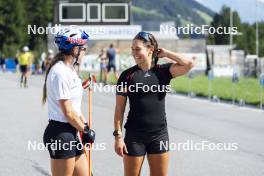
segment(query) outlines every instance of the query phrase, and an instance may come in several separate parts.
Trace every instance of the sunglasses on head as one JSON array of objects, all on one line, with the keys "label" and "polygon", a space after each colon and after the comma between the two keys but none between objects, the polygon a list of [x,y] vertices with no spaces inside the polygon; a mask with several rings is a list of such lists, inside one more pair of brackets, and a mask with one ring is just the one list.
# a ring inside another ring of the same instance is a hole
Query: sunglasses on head
[{"label": "sunglasses on head", "polygon": [[148,33],[144,31],[140,32],[136,35],[138,36],[145,40],[146,41],[151,41],[150,38],[150,37],[149,33]]}]

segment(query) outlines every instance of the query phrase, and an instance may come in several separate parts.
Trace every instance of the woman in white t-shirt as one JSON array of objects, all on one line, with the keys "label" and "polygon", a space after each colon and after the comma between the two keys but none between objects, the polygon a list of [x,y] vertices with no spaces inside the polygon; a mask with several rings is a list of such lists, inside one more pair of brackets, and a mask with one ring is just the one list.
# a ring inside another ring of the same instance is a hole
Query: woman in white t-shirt
[{"label": "woman in white t-shirt", "polygon": [[[84,152],[83,144],[89,144],[93,142],[96,134],[88,126],[81,111],[81,103],[83,90],[81,80],[78,76],[74,68],[74,65],[79,62],[82,57],[84,56],[86,48],[84,46],[87,42],[89,36],[84,31],[73,29],[64,29],[55,36],[55,42],[57,45],[60,52],[54,57],[46,74],[43,90],[43,105],[47,100],[48,104],[48,115],[49,123],[43,135],[43,140],[47,148],[48,148],[51,160],[51,171],[53,176],[68,175],[88,175],[88,164]],[[82,135],[82,144],[79,138],[78,131],[80,131]]]}]

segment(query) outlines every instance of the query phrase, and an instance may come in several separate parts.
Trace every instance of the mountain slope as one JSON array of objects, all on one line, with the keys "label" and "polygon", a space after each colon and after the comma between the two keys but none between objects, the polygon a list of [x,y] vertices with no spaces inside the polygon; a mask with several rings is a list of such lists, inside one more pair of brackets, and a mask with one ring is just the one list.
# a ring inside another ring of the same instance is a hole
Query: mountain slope
[{"label": "mountain slope", "polygon": [[208,24],[211,22],[214,12],[202,5],[196,1],[192,0],[143,0],[145,1],[139,0],[132,0],[132,10],[133,20],[134,24],[139,24],[143,25],[143,29],[150,30],[159,26],[159,22],[174,21],[177,26],[185,25],[187,23],[192,23],[197,25]]}]

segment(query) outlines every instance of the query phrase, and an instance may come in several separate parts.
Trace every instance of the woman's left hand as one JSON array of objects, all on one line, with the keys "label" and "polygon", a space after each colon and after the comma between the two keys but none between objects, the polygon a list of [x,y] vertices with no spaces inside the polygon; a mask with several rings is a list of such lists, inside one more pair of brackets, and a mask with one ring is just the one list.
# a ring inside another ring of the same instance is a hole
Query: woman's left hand
[{"label": "woman's left hand", "polygon": [[163,48],[158,48],[158,50],[157,57],[160,58],[167,57],[167,53],[169,52],[167,49]]}]

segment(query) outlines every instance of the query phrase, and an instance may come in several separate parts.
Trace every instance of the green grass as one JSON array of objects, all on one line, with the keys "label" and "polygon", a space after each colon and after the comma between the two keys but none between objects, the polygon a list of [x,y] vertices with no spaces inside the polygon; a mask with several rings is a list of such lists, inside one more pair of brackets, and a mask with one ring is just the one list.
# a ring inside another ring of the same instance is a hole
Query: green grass
[{"label": "green grass", "polygon": [[[184,77],[179,77],[171,81],[172,89],[179,93],[187,93],[191,91],[195,93],[197,96],[208,97],[209,94],[208,89],[209,85],[208,87],[209,82],[206,76],[199,76],[192,79],[191,80],[191,87],[190,84],[190,80],[188,77],[182,76]],[[238,83],[234,85],[235,95],[235,100],[238,101],[242,98],[247,104],[258,105],[260,102],[260,88],[259,83],[257,79],[249,78],[241,78],[239,82]],[[212,95],[217,95],[220,99],[225,100],[232,101],[233,93],[233,83],[231,82],[231,78],[223,77],[219,78],[216,78],[211,81],[212,89]]]},{"label": "green grass", "polygon": [[[178,93],[184,94],[188,94],[190,92],[195,92],[196,96],[205,97],[209,96],[208,88],[209,82],[208,78],[205,76],[198,76],[192,79],[185,76],[175,78],[170,82],[172,89]],[[253,78],[241,78],[238,83],[236,83],[234,87],[235,92],[235,101],[239,101],[240,99],[244,100],[246,104],[256,105],[260,105],[260,91],[261,89],[258,80]],[[211,95],[213,96],[215,95],[222,100],[232,101],[233,97],[233,84],[231,78],[225,77],[218,78],[214,78],[211,82],[212,87],[212,91]],[[114,84],[117,82],[114,77],[114,74],[110,74],[108,82],[110,84]],[[99,76],[100,75],[96,74],[97,80],[99,80]],[[263,94],[264,96],[264,91]]]}]

